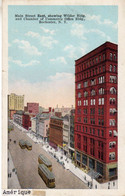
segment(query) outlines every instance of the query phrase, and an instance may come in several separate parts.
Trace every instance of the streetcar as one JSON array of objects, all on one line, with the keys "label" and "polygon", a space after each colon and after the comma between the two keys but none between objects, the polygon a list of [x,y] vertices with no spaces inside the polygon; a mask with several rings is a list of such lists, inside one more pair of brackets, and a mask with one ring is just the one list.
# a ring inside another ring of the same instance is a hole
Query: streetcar
[{"label": "streetcar", "polygon": [[47,187],[50,188],[54,188],[55,186],[55,178],[53,173],[43,164],[39,164],[38,169],[38,173],[44,181]]},{"label": "streetcar", "polygon": [[26,146],[25,145],[25,141],[21,139],[20,141],[19,139],[19,145],[23,150]]},{"label": "streetcar", "polygon": [[38,160],[39,164],[44,164],[51,172],[52,170],[52,165],[51,161],[50,161],[42,154],[41,153],[38,157]]},{"label": "streetcar", "polygon": [[29,141],[25,141],[26,148],[29,150],[32,150],[32,145]]}]

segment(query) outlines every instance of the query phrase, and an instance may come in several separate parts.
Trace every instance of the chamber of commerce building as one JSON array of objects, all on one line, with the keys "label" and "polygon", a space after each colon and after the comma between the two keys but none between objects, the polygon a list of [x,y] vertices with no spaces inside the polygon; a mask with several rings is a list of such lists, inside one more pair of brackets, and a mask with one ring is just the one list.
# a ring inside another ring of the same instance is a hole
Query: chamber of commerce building
[{"label": "chamber of commerce building", "polygon": [[102,182],[115,179],[117,178],[117,128],[117,59],[118,61],[117,52],[117,45],[111,42],[107,42],[80,58],[75,61],[75,125],[75,131],[74,129],[75,137],[75,164],[84,170],[93,171],[94,178],[98,178]]}]

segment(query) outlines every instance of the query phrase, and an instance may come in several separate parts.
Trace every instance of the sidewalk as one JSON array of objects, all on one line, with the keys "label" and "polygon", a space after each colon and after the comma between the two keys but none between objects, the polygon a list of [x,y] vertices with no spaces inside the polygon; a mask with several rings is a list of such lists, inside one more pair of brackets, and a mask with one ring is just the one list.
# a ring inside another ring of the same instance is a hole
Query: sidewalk
[{"label": "sidewalk", "polygon": [[77,167],[74,166],[71,159],[67,158],[63,153],[64,152],[59,151],[55,151],[55,149],[50,146],[46,143],[45,145],[44,141],[40,138],[36,137],[35,134],[28,132],[27,130],[20,126],[15,123],[14,124],[19,127],[21,131],[25,132],[34,142],[41,144],[41,147],[46,151],[54,158],[66,169],[67,169],[83,181],[89,188],[96,189],[117,189],[118,187],[118,180],[116,180],[101,184],[99,183],[94,179],[93,179],[86,173]]},{"label": "sidewalk", "polygon": [[10,152],[9,151],[8,164],[9,162],[8,167],[8,189],[21,189],[21,187],[19,183],[19,180],[18,180],[16,168],[14,166]]},{"label": "sidewalk", "polygon": [[43,148],[43,149],[49,153],[54,157],[56,158],[59,163],[63,163],[62,164],[65,169],[67,169],[83,181],[89,188],[96,189],[117,189],[118,187],[118,180],[111,181],[106,183],[101,184],[99,183],[94,179],[92,181],[92,178],[86,173],[77,167],[75,167],[71,160],[72,159],[67,158],[64,154],[63,156],[62,153],[58,151],[54,151],[56,150],[54,149],[48,145],[44,145]]}]

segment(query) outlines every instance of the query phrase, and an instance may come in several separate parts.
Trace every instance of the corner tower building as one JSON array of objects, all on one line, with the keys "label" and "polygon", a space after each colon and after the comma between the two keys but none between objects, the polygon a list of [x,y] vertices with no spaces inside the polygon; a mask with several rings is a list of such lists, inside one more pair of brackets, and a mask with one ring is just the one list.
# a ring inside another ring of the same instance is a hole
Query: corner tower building
[{"label": "corner tower building", "polygon": [[117,178],[117,45],[113,43],[107,42],[80,58],[75,61],[75,102],[76,106],[75,115],[75,163],[81,168],[86,169],[93,172],[95,178],[99,177],[101,182],[112,180]]}]

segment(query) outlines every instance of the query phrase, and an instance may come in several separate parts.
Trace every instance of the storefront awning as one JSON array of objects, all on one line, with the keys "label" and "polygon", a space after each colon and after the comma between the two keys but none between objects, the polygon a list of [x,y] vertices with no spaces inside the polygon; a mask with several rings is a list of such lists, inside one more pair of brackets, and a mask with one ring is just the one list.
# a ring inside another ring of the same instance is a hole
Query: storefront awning
[{"label": "storefront awning", "polygon": [[117,168],[117,163],[113,163],[115,164],[111,164],[107,165],[107,168],[110,169]]}]

